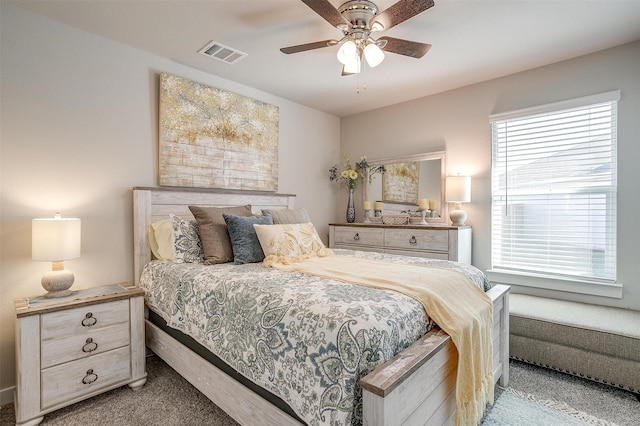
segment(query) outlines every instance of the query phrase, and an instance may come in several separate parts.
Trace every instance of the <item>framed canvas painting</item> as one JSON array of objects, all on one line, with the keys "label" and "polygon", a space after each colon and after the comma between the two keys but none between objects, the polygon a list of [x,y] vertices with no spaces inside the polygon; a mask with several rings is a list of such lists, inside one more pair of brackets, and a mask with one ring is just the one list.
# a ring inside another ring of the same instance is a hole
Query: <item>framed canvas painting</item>
[{"label": "framed canvas painting", "polygon": [[420,163],[416,161],[400,163],[390,164],[386,166],[386,171],[383,175],[382,182],[382,195],[383,201],[389,201],[414,204],[418,204],[418,190],[420,167]]},{"label": "framed canvas painting", "polygon": [[279,107],[172,75],[163,73],[160,78],[159,121],[159,185],[170,186],[270,191],[277,191],[278,170]]}]

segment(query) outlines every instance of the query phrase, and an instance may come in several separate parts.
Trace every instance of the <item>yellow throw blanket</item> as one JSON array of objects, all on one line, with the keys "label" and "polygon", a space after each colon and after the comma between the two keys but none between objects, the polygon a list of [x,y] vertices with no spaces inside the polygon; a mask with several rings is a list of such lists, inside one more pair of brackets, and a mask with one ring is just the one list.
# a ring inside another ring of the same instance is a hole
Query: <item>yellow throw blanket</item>
[{"label": "yellow throw blanket", "polygon": [[489,297],[463,274],[454,270],[413,265],[399,265],[394,263],[346,256],[330,256],[321,258],[297,259],[299,262],[292,262],[270,255],[264,262],[266,266],[285,271],[300,272],[349,283],[396,291],[411,297],[420,302],[424,307],[427,313],[442,329],[450,335],[458,351],[459,357],[457,373],[456,396],[457,402],[456,425],[477,425],[482,416],[487,403],[493,403],[494,394],[492,333],[493,323],[493,304]]}]

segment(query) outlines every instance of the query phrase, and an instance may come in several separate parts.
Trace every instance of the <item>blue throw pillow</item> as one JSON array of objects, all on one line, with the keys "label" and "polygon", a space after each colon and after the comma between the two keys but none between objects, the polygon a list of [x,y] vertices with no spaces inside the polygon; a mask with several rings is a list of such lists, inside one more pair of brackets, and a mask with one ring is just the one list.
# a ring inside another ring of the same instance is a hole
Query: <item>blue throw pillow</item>
[{"label": "blue throw pillow", "polygon": [[235,264],[254,263],[263,261],[265,257],[253,225],[255,224],[272,225],[272,214],[266,213],[261,216],[256,216],[244,217],[223,213],[223,217],[226,223],[228,230],[233,252]]}]

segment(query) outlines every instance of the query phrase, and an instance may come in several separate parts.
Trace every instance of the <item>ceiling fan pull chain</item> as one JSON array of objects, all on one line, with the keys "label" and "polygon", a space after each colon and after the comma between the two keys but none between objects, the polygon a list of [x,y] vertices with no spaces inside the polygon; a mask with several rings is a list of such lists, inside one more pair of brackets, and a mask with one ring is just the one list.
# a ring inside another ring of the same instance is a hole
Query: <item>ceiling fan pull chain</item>
[{"label": "ceiling fan pull chain", "polygon": [[[362,74],[363,80],[362,89],[365,90],[367,89],[366,76],[366,75],[365,71],[367,67],[366,61],[363,61],[362,68]],[[360,76],[359,74],[358,77]]]}]

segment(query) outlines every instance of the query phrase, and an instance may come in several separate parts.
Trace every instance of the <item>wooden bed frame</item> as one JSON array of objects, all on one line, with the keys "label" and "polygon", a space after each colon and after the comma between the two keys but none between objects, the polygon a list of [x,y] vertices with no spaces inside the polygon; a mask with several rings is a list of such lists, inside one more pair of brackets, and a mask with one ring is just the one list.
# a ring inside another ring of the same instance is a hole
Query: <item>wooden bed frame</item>
[{"label": "wooden bed frame", "polygon": [[[453,424],[456,405],[455,399],[457,351],[450,337],[440,329],[431,332],[362,379],[363,397],[363,419],[365,425],[385,425],[416,424],[439,425]],[[151,350],[235,420],[244,425],[262,424],[275,425],[301,425],[298,421],[236,381],[147,320],[146,325],[146,345]],[[168,188],[151,188],[137,187],[133,189],[134,221],[134,252],[135,284],[138,285],[143,267],[151,258],[148,234],[149,225],[154,221],[166,219],[170,212],[185,218],[192,218],[188,205],[225,207],[250,204],[255,214],[264,208],[294,208],[295,195],[258,192]],[[508,286],[497,285],[487,293],[494,303],[494,338],[494,378],[502,386],[508,386],[509,374],[508,364],[509,332]]]}]

